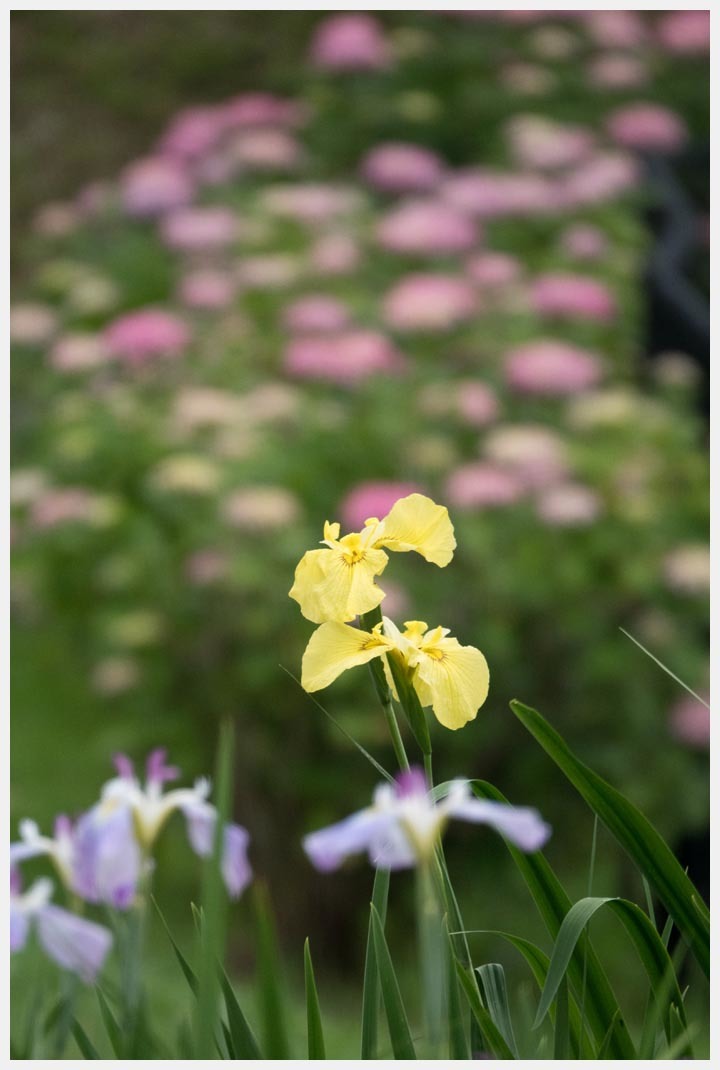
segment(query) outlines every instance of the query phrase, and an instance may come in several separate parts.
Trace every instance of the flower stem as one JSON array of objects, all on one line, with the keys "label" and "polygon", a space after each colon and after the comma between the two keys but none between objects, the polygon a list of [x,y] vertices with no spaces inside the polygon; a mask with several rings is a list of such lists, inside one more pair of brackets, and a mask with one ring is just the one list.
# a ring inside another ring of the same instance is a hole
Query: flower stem
[{"label": "flower stem", "polygon": [[383,711],[388,725],[395,754],[400,769],[405,770],[409,769],[409,763],[402,738],[400,732],[392,701],[388,700],[387,702],[382,702]]},{"label": "flower stem", "polygon": [[426,1058],[436,1058],[440,1040],[443,1006],[443,988],[446,978],[444,962],[445,949],[442,934],[440,906],[432,878],[430,859],[417,866],[416,877],[416,900],[418,945],[422,986],[424,1019],[427,1043]]}]

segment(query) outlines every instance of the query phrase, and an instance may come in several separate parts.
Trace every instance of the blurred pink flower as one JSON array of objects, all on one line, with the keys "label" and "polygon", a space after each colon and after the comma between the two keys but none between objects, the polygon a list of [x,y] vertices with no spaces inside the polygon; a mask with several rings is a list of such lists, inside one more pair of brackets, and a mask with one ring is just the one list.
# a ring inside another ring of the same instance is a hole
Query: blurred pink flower
[{"label": "blurred pink flower", "polygon": [[499,405],[497,397],[493,390],[484,383],[470,380],[458,382],[455,402],[458,413],[462,421],[467,425],[478,428],[483,427],[497,419],[499,412]]},{"label": "blurred pink flower", "polygon": [[159,308],[148,307],[124,314],[111,322],[104,332],[103,338],[111,353],[131,365],[138,365],[158,357],[177,357],[190,343],[190,333],[184,322],[178,317]]},{"label": "blurred pink flower", "polygon": [[[686,695],[677,701],[670,710],[669,717],[669,726],[671,734],[680,741],[693,747],[704,748],[709,747],[711,734],[710,723],[710,710],[703,702],[691,695]],[[703,697],[709,704],[709,694],[707,693]]]},{"label": "blurred pink flower", "polygon": [[41,346],[47,343],[53,336],[58,326],[58,320],[55,311],[49,306],[37,303],[20,303],[11,305],[10,312],[10,336],[11,342],[21,345],[34,346]]},{"label": "blurred pink flower", "polygon": [[587,129],[578,125],[564,124],[537,115],[517,115],[507,122],[505,132],[513,157],[519,166],[531,169],[554,169],[574,165],[586,160],[594,146],[594,135]]},{"label": "blurred pink flower", "polygon": [[389,339],[379,332],[371,330],[354,330],[338,333],[302,337],[291,340],[287,347],[285,357],[285,368],[288,373],[303,378],[319,379],[338,383],[342,385],[351,385],[376,374],[393,374],[405,370],[405,360],[395,348]]},{"label": "blurred pink flower", "polygon": [[549,273],[538,277],[531,283],[530,292],[531,304],[538,315],[545,316],[601,322],[611,322],[616,317],[616,304],[613,296],[604,284],[594,279],[572,274]]},{"label": "blurred pink flower", "polygon": [[403,202],[384,216],[377,227],[377,240],[382,247],[392,252],[423,255],[439,255],[467,251],[477,243],[479,236],[477,226],[469,216],[438,200],[417,200]]},{"label": "blurred pink flower", "polygon": [[597,154],[585,163],[571,170],[560,179],[560,187],[558,191],[558,203],[567,208],[608,201],[626,192],[637,184],[639,177],[639,169],[635,160],[629,155],[619,152],[603,152]]},{"label": "blurred pink flower", "polygon": [[84,487],[62,487],[57,489],[50,488],[40,494],[32,503],[30,514],[31,525],[37,529],[50,529],[66,523],[79,522],[93,524],[98,518],[102,503],[98,496]]},{"label": "blurred pink flower", "polygon": [[193,160],[205,155],[214,147],[224,131],[224,119],[222,107],[212,106],[185,108],[175,116],[162,136],[158,147],[160,153],[178,157],[187,160]]},{"label": "blurred pink flower", "polygon": [[504,424],[490,431],[482,444],[482,451],[485,456],[515,474],[526,488],[536,490],[566,479],[569,474],[569,464],[565,442],[558,434],[546,426],[537,424]]},{"label": "blurred pink flower", "polygon": [[604,47],[612,48],[631,49],[643,44],[647,39],[648,31],[640,13],[635,11],[617,10],[598,10],[584,13],[584,17],[588,30],[596,43]]},{"label": "blurred pink flower", "polygon": [[285,130],[266,128],[244,130],[234,136],[228,148],[228,153],[232,159],[244,169],[252,171],[285,171],[295,169],[302,159],[302,148],[295,136]]},{"label": "blurred pink flower", "polygon": [[466,464],[454,470],[447,479],[444,490],[445,498],[452,507],[463,510],[469,510],[487,507],[509,505],[519,500],[524,495],[524,485],[514,473],[495,464],[479,461]]},{"label": "blurred pink flower", "polygon": [[297,299],[285,308],[283,318],[285,326],[288,330],[300,333],[321,333],[341,330],[348,325],[350,317],[346,305],[332,296],[321,294],[310,294]]},{"label": "blurred pink flower", "polygon": [[344,71],[381,69],[390,64],[390,51],[380,23],[370,15],[358,12],[333,15],[319,23],[312,40],[310,53],[312,62],[318,67],[329,70]]},{"label": "blurred pink flower", "polygon": [[81,213],[75,204],[68,202],[57,201],[45,204],[33,215],[32,226],[33,231],[43,237],[52,239],[65,237],[73,233],[78,227],[82,219]]},{"label": "blurred pink flower", "polygon": [[591,61],[588,70],[588,77],[590,84],[598,88],[609,89],[625,89],[634,88],[644,85],[648,80],[648,73],[646,65],[640,57],[622,52],[609,52],[600,55]]},{"label": "blurred pink flower", "polygon": [[305,115],[304,105],[296,101],[261,92],[250,92],[234,97],[222,105],[223,119],[225,126],[232,129],[262,126],[298,126],[304,121]]},{"label": "blurred pink flower", "polygon": [[468,259],[465,266],[468,278],[483,288],[489,289],[502,288],[511,285],[519,280],[522,274],[522,265],[518,259],[506,253],[488,251],[475,254]]},{"label": "blurred pink flower", "polygon": [[339,231],[325,234],[318,238],[311,248],[310,253],[310,262],[312,267],[319,275],[343,275],[351,273],[359,264],[361,260],[361,251],[356,241],[348,234]]},{"label": "blurred pink flower", "polygon": [[280,289],[295,284],[301,270],[300,260],[292,254],[276,253],[269,253],[264,255],[243,257],[238,263],[236,269],[236,279],[243,286],[253,289]]},{"label": "blurred pink flower", "polygon": [[410,609],[410,600],[404,588],[394,581],[386,580],[383,576],[382,583],[382,588],[385,593],[385,597],[382,603],[383,614],[393,619],[407,619]]},{"label": "blurred pink flower", "polygon": [[561,396],[579,393],[597,384],[602,376],[602,366],[598,357],[588,351],[561,341],[551,340],[539,340],[516,347],[505,355],[505,376],[511,388],[522,393],[552,396]]},{"label": "blurred pink flower", "polygon": [[546,489],[540,494],[537,503],[538,516],[550,526],[584,526],[593,522],[600,515],[602,507],[599,496],[590,487],[573,483],[562,483]]},{"label": "blurred pink flower", "polygon": [[262,205],[268,212],[290,217],[311,225],[328,222],[356,211],[361,201],[357,191],[351,187],[317,182],[319,183],[279,184],[268,187],[262,195]]},{"label": "blurred pink flower", "polygon": [[154,156],[139,160],[129,166],[123,171],[120,181],[120,194],[125,211],[131,216],[150,217],[190,204],[195,192],[194,185],[184,165],[168,157]]},{"label": "blurred pink flower", "polygon": [[100,335],[88,332],[75,332],[61,336],[54,344],[49,355],[50,364],[57,370],[67,372],[81,372],[94,369],[106,363],[110,357],[107,346]]},{"label": "blurred pink flower", "polygon": [[250,533],[261,533],[280,529],[296,522],[301,514],[301,504],[292,492],[281,486],[265,485],[252,485],[235,490],[226,497],[222,507],[223,516],[231,526]]},{"label": "blurred pink flower", "polygon": [[179,289],[179,297],[181,302],[188,307],[200,309],[214,309],[223,308],[231,304],[235,295],[235,283],[232,275],[225,271],[217,269],[206,268],[192,271],[187,274],[180,280]]},{"label": "blurred pink flower", "polygon": [[206,548],[195,552],[188,557],[185,562],[185,573],[192,584],[199,586],[209,585],[225,578],[229,569],[229,562],[227,557],[222,551],[212,548]]},{"label": "blurred pink flower", "polygon": [[590,224],[575,223],[568,226],[562,233],[560,237],[560,244],[563,252],[574,259],[592,261],[602,258],[607,251],[608,243],[606,235],[601,229]]},{"label": "blurred pink flower", "polygon": [[612,112],[607,118],[606,125],[611,137],[623,147],[674,153],[686,143],[688,133],[683,119],[674,112],[660,105],[651,103],[635,103],[626,105]]},{"label": "blurred pink flower", "polygon": [[359,532],[369,518],[384,518],[397,500],[414,493],[425,493],[425,489],[415,483],[387,482],[361,482],[345,496],[339,507],[339,513],[343,528]]},{"label": "blurred pink flower", "polygon": [[366,155],[361,164],[361,173],[369,184],[381,190],[396,193],[429,191],[437,184],[443,174],[444,166],[439,156],[430,150],[416,144],[397,142],[388,142],[377,146]]},{"label": "blurred pink flower", "polygon": [[702,55],[710,50],[710,10],[679,10],[669,12],[661,16],[657,25],[657,32],[660,43],[671,52],[683,55]]},{"label": "blurred pink flower", "polygon": [[662,563],[663,577],[668,587],[673,591],[680,594],[695,595],[707,594],[710,586],[710,547],[705,543],[687,543],[677,547],[665,555]]},{"label": "blurred pink flower", "polygon": [[219,206],[180,208],[164,216],[161,225],[161,236],[166,245],[173,249],[185,252],[207,252],[225,248],[235,243],[239,233],[239,221],[233,210]]},{"label": "blurred pink flower", "polygon": [[546,68],[539,65],[525,62],[514,62],[504,64],[500,70],[499,75],[501,83],[513,92],[530,96],[537,96],[547,94],[553,87],[556,80],[554,75]]},{"label": "blurred pink flower", "polygon": [[505,172],[476,168],[456,172],[443,182],[440,191],[442,198],[455,207],[482,219],[509,216],[521,216],[541,214],[555,211],[557,204],[555,183],[547,177],[538,174]]},{"label": "blurred pink flower", "polygon": [[446,330],[473,316],[478,310],[479,302],[472,286],[460,276],[418,273],[402,277],[387,294],[383,303],[383,316],[388,325],[397,330]]}]

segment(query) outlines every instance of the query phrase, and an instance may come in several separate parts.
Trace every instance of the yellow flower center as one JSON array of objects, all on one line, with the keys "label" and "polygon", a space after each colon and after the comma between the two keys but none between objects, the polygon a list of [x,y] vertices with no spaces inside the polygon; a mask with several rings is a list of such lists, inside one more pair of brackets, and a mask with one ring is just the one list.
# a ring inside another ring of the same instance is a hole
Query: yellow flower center
[{"label": "yellow flower center", "polygon": [[354,566],[363,560],[366,556],[365,549],[358,534],[352,534],[345,537],[341,542],[343,549],[343,559],[346,564],[350,566]]}]

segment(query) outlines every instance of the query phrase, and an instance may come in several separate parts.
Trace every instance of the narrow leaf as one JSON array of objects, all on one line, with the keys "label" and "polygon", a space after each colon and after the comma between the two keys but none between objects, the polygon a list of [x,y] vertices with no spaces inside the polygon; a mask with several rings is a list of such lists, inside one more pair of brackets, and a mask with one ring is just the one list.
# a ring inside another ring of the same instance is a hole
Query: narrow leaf
[{"label": "narrow leaf", "polygon": [[380,984],[393,1053],[396,1059],[416,1059],[413,1043],[401,994],[385,937],[381,918],[375,906],[371,903],[371,923]]},{"label": "narrow leaf", "polygon": [[309,939],[306,939],[304,949],[304,966],[306,1001],[306,1008],[308,1043],[308,1060],[324,1060],[326,1056],[321,1015],[310,950]]},{"label": "narrow leaf", "polygon": [[625,850],[647,879],[685,937],[705,974],[709,977],[709,912],[700,895],[664,840],[642,813],[619,792],[608,784],[575,756],[561,737],[538,712],[514,700],[510,705],[516,716],[554,761]]},{"label": "narrow leaf", "polygon": [[72,1023],[72,1034],[85,1060],[97,1060],[102,1058],[93,1045],[82,1027],[75,1017]]},{"label": "narrow leaf", "polygon": [[227,1014],[230,1037],[235,1058],[242,1060],[261,1060],[262,1056],[256,1040],[237,999],[227,974],[222,969],[220,977],[220,983]]},{"label": "narrow leaf", "polygon": [[197,996],[198,982],[197,977],[174,939],[164,916],[155,898],[151,898],[167,935],[184,976],[193,994]]},{"label": "narrow leaf", "polygon": [[113,1051],[115,1055],[118,1059],[123,1057],[122,1048],[123,1050],[122,1037],[120,1028],[113,1012],[109,1005],[105,996],[100,987],[96,986],[96,993],[104,1026]]},{"label": "narrow leaf", "polygon": [[448,1003],[447,1007],[448,1041],[449,1057],[454,1060],[470,1060],[470,1052],[466,1027],[463,1015],[457,974],[455,968],[455,957],[450,936],[447,925],[447,917],[443,922],[443,930],[447,944],[447,953],[446,958]]},{"label": "narrow leaf", "polygon": [[[456,958],[455,967],[459,981],[469,1004],[471,1012],[478,1026],[487,1047],[494,1056],[501,1059],[515,1059],[513,1054],[502,1034],[493,1021],[488,1011],[483,1005],[471,975]],[[476,1052],[473,1048],[473,1057],[476,1057]]]},{"label": "narrow leaf", "polygon": [[480,981],[481,992],[486,1006],[491,1017],[503,1036],[513,1054],[517,1059],[518,1052],[509,1009],[504,969],[499,963],[489,963],[477,968],[476,972]]},{"label": "narrow leaf", "polygon": [[[376,1059],[377,1039],[377,1031],[380,1001],[379,979],[372,926],[372,911],[369,919],[363,987],[361,1023],[361,1060]],[[383,927],[385,923],[390,877],[390,870],[378,868],[375,874],[371,903],[375,907]]]},{"label": "narrow leaf", "polygon": [[553,1060],[563,1060],[571,1058],[569,1020],[569,1000],[567,979],[563,979],[557,994],[556,1005],[556,1016],[554,1030]]},{"label": "narrow leaf", "polygon": [[267,893],[265,886],[256,881],[254,888],[254,900],[258,946],[258,968],[260,984],[260,1002],[262,1022],[262,1047],[266,1059],[290,1059],[290,1053],[284,1007],[284,1001],[280,985],[281,969],[274,924]]}]

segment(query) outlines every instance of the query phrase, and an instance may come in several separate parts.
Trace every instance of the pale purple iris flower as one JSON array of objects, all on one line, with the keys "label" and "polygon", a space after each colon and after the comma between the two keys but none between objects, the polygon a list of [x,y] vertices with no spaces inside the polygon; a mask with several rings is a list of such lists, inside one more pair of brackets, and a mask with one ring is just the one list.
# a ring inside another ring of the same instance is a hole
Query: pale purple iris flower
[{"label": "pale purple iris flower", "polygon": [[307,835],[303,841],[304,850],[317,869],[326,872],[336,870],[349,855],[366,850],[370,862],[377,867],[391,870],[409,868],[430,858],[446,823],[451,818],[492,826],[512,843],[525,851],[537,851],[546,841],[552,831],[535,809],[476,799],[467,780],[452,781],[446,796],[436,802],[428,791],[424,774],[418,767],[399,774],[394,784],[380,784],[375,792],[372,805],[337,823]]},{"label": "pale purple iris flower", "polygon": [[92,983],[101,969],[112,944],[112,935],[108,929],[92,921],[77,916],[51,903],[53,885],[49,879],[39,879],[22,893],[17,869],[11,868],[10,907],[10,952],[18,952],[25,946],[31,930],[34,926],[40,944],[47,955],[63,968],[77,974],[85,983]]},{"label": "pale purple iris flower", "polygon": [[[209,780],[198,780],[193,787],[164,791],[165,784],[179,778],[180,770],[166,764],[165,750],[157,749],[148,756],[144,785],[137,777],[132,762],[124,755],[115,756],[115,764],[119,775],[104,785],[99,802],[79,820],[75,834],[75,875],[78,892],[89,900],[107,902],[121,909],[133,905],[137,886],[156,838],[172,813],[177,810],[185,816],[191,848],[202,857],[211,856],[217,810],[207,799],[210,789]],[[251,880],[252,872],[247,858],[248,834],[240,825],[228,824],[224,831],[222,870],[227,890],[232,897],[237,897]]]}]

